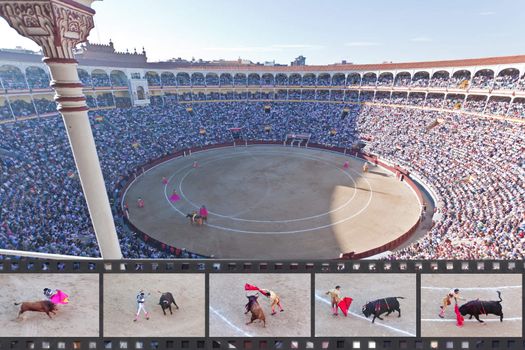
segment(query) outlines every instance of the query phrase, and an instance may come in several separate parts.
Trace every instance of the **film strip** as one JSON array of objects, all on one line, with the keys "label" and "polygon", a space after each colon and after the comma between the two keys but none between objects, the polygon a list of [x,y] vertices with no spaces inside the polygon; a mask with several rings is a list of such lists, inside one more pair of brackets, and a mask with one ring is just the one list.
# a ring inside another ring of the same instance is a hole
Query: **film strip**
[{"label": "film strip", "polygon": [[[0,277],[4,306],[0,316],[0,349],[520,349],[524,347],[523,300],[522,288],[525,265],[524,261],[407,261],[361,260],[306,261],[183,260],[133,260],[111,261],[95,260],[63,261],[4,257],[0,262]],[[17,316],[21,302],[38,299],[41,285],[54,289],[63,288],[70,298],[68,305],[60,305],[51,319],[39,310],[28,310]],[[342,306],[333,308],[330,292],[337,287],[340,291],[339,300],[351,299],[345,317]],[[249,325],[254,311],[246,309],[253,296],[264,314],[264,323],[259,316]],[[138,292],[145,292],[145,309],[136,311]],[[161,305],[168,292],[173,293],[172,309]],[[460,289],[449,306],[444,298],[455,289]],[[460,327],[454,301],[455,297],[463,319]],[[479,309],[466,309],[469,302]],[[496,305],[501,305],[502,322]],[[372,309],[367,311],[367,304],[374,303]],[[277,294],[278,303],[274,299],[270,292]],[[399,316],[395,303],[399,303]]]}]

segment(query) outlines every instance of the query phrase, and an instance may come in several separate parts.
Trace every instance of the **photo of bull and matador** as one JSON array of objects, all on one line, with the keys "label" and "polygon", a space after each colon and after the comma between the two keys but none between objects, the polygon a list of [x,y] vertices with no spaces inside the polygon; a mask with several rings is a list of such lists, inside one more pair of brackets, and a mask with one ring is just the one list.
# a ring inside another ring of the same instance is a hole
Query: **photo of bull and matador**
[{"label": "photo of bull and matador", "polygon": [[522,337],[522,276],[518,274],[422,274],[421,279],[421,336],[426,337]]},{"label": "photo of bull and matador", "polygon": [[210,274],[209,279],[209,329],[210,337],[311,337],[311,274],[292,273],[274,274],[269,274]]},{"label": "photo of bull and matador", "polygon": [[104,274],[104,337],[205,337],[205,274],[144,274]]},{"label": "photo of bull and matador", "polygon": [[416,313],[416,274],[359,274],[315,274],[315,336],[360,337],[415,337],[417,324]]},{"label": "photo of bull and matador", "polygon": [[21,274],[0,274],[0,337],[99,337],[99,274],[39,274],[35,273]]}]

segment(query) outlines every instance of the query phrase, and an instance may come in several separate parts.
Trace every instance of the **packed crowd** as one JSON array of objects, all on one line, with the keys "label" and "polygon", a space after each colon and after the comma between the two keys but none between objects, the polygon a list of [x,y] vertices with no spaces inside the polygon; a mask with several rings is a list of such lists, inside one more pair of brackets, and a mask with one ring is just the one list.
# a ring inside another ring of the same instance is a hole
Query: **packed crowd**
[{"label": "packed crowd", "polygon": [[[373,141],[366,146],[368,150],[400,165],[419,175],[429,184],[440,199],[438,214],[441,218],[425,236],[405,249],[391,254],[394,259],[523,259],[525,251],[525,232],[518,228],[525,223],[525,151],[525,137],[522,124],[474,118],[459,113],[433,112],[411,109],[371,106],[364,106],[356,123],[359,132],[371,135]],[[437,126],[429,128],[438,118],[443,122]]]},{"label": "packed crowd", "polygon": [[[253,139],[281,140],[289,132],[303,132],[307,129],[314,134],[313,141],[322,143],[347,144],[353,140],[354,129],[346,126],[351,124],[341,119],[341,106],[326,104],[275,104],[270,115],[264,112],[264,103],[238,103],[196,104],[190,114],[184,105],[174,104],[170,107],[156,106],[128,109],[114,109],[91,112],[91,121],[109,196],[113,202],[116,198],[118,185],[140,165],[179,149],[195,147],[221,142],[232,141],[228,127],[244,127],[245,137]],[[56,116],[1,125],[0,130],[4,136],[0,142],[0,147],[13,152],[10,156],[1,158],[0,200],[3,204],[0,213],[0,240],[5,248],[87,256],[97,256],[98,252],[85,203],[61,119]],[[124,255],[131,258],[197,257],[183,248],[172,252],[160,251],[144,243],[129,230],[115,211],[117,229]],[[272,131],[265,131],[264,125],[272,125]],[[337,134],[331,136],[330,131],[337,127]],[[200,128],[207,130],[205,135],[200,134]]]},{"label": "packed crowd", "polygon": [[[311,133],[311,142],[335,146],[350,147],[364,134],[372,137],[367,147],[370,151],[416,172],[430,184],[441,200],[438,213],[442,217],[425,237],[401,251],[394,253],[392,258],[522,258],[525,251],[525,240],[518,228],[523,218],[525,194],[525,138],[521,124],[500,121],[479,119],[459,113],[435,112],[393,107],[348,105],[350,114],[342,119],[342,105],[319,103],[300,103],[272,102],[270,114],[264,111],[265,102],[228,102],[195,104],[191,112],[186,109],[187,105],[174,103],[128,109],[112,109],[90,113],[93,131],[110,199],[115,203],[120,185],[141,165],[181,149],[231,141],[230,127],[242,127],[243,138],[251,140],[283,140],[288,133]],[[97,256],[98,252],[85,203],[61,119],[57,116],[0,125],[0,147],[11,151],[10,157],[0,157],[0,201],[4,204],[0,210],[0,241],[7,248],[89,256]],[[161,251],[146,244],[129,229],[115,211],[117,231],[125,257],[134,258],[197,257],[182,248],[176,252]],[[444,123],[429,130],[428,126],[439,117]]]}]

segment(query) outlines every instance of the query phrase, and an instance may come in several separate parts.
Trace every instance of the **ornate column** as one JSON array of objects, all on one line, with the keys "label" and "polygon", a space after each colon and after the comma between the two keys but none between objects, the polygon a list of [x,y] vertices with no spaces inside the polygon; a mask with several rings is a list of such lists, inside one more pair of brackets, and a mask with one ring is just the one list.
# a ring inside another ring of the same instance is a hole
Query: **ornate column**
[{"label": "ornate column", "polygon": [[21,35],[34,41],[43,48],[44,61],[49,67],[52,79],[51,84],[55,91],[55,99],[64,122],[91,218],[103,259],[121,259],[122,257],[104,181],[88,117],[88,109],[77,71],[78,62],[74,59],[73,48],[78,44],[87,40],[90,30],[94,27],[93,16],[96,12],[90,7],[93,0],[0,0],[0,15]]}]

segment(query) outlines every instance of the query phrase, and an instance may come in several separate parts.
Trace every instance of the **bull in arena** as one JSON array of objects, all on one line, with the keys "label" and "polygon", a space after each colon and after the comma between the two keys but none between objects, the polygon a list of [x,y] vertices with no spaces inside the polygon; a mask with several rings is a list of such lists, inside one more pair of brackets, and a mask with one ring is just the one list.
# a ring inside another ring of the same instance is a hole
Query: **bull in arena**
[{"label": "bull in arena", "polygon": [[493,314],[500,317],[500,323],[503,319],[502,305],[501,304],[502,300],[500,291],[497,291],[499,299],[499,301],[484,301],[479,299],[470,301],[464,304],[459,307],[459,311],[462,316],[470,315],[469,319],[472,319],[474,316],[479,323],[484,323],[484,321],[479,319],[479,315],[486,314],[484,315]]},{"label": "bull in arena", "polygon": [[251,318],[250,322],[245,323],[250,324],[254,322],[254,321],[258,319],[263,322],[263,327],[265,327],[265,315],[257,300],[259,295],[259,292],[255,295],[247,296],[248,300],[248,302],[245,306],[245,314],[246,314],[251,311]]},{"label": "bull in arena", "polygon": [[21,316],[20,315],[27,311],[40,312],[45,312],[49,318],[52,318],[50,313],[56,314],[57,308],[56,304],[50,301],[46,300],[39,300],[41,301],[28,302],[14,303],[14,305],[21,305],[17,318]]},{"label": "bull in arena", "polygon": [[175,300],[172,293],[170,292],[164,292],[166,293],[162,293],[159,301],[159,305],[160,305],[165,316],[166,314],[166,309],[169,309],[171,315],[172,314],[173,314],[171,305],[173,304],[176,308],[178,310],[179,308],[175,301]]},{"label": "bull in arena", "polygon": [[386,313],[386,316],[395,311],[398,311],[398,317],[401,317],[400,306],[398,299],[406,299],[403,297],[389,297],[385,298],[379,299],[369,302],[362,307],[362,312],[367,318],[371,315],[373,315],[372,324],[376,318],[382,320],[384,319],[379,316]]}]

